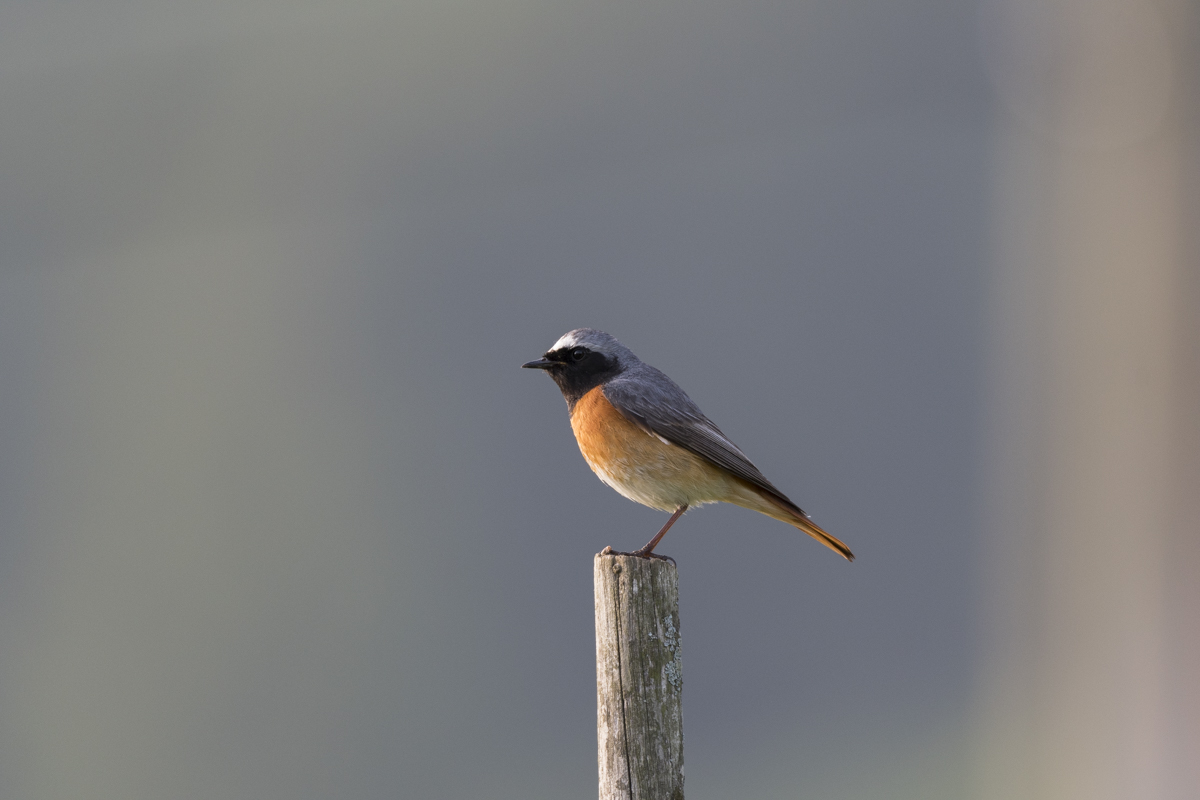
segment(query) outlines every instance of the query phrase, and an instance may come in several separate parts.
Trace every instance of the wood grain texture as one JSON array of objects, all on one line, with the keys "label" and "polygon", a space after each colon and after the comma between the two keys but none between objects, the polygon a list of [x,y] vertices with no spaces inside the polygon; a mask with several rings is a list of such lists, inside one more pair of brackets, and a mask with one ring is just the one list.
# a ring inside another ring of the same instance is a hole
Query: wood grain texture
[{"label": "wood grain texture", "polygon": [[600,800],[683,800],[682,678],[676,566],[667,561],[604,553],[596,555],[594,563],[597,675],[597,717]]}]

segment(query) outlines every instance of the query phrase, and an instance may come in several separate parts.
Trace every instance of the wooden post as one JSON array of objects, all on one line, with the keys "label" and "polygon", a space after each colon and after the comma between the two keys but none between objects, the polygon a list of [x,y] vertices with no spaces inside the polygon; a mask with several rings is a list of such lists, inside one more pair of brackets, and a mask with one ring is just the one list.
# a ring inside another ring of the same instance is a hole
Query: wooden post
[{"label": "wooden post", "polygon": [[608,548],[594,558],[598,724],[599,800],[683,800],[683,745],[681,699],[682,679],[679,628],[677,569],[672,562],[615,554]]}]

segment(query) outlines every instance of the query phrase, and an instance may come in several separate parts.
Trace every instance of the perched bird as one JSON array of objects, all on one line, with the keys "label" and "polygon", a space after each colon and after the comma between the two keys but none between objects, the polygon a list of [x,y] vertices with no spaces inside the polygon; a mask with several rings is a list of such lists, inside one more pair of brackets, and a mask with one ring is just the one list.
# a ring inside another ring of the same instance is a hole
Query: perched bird
[{"label": "perched bird", "polygon": [[546,371],[559,387],[568,405],[572,428],[585,460],[600,479],[625,497],[653,508],[674,513],[652,540],[631,555],[660,558],[652,551],[668,530],[689,507],[722,501],[752,509],[797,528],[852,561],[854,556],[846,545],[814,523],[809,516],[772,484],[667,375],[645,363],[608,333],[583,327],[566,333],[539,359],[521,366]]}]

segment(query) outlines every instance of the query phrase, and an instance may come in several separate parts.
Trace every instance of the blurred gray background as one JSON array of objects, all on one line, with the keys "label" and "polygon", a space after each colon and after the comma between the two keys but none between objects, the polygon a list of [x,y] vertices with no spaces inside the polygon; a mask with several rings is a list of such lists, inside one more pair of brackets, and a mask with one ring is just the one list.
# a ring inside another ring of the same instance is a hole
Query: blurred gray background
[{"label": "blurred gray background", "polygon": [[[1195,466],[1190,361],[1195,285],[1190,268],[1195,107],[1191,5],[1156,6],[1108,3],[1112,24],[1082,41],[1132,48],[1149,84],[1116,82],[1137,113],[1062,121],[1036,72],[1094,11],[1064,0],[1049,23],[1020,2],[731,2],[220,2],[193,4],[107,1],[0,4],[0,796],[7,798],[557,798],[594,796],[596,782],[591,563],[595,551],[643,545],[665,516],[625,501],[593,477],[576,449],[559,392],[544,376],[517,369],[575,326],[601,327],[673,377],[779,486],[860,556],[852,565],[787,527],[739,508],[708,507],[685,516],[659,547],[680,564],[688,798],[1186,797],[1182,772],[1200,703],[1159,714],[1197,649],[1168,650],[1167,587],[1187,585],[1154,565],[1200,563],[1177,493],[1145,501],[1164,512],[1147,567],[1127,627],[1157,619],[1159,637],[1125,642],[1165,684],[1133,703],[1149,737],[1177,729],[1176,749],[1105,794],[1005,746],[1025,728],[1061,733],[1019,677],[1045,663],[1037,638],[1008,636],[1043,613],[1027,549],[1006,545],[1010,508],[1037,509],[1016,480],[1034,462],[1074,475],[1053,452],[1004,449],[1056,424],[1025,407],[1046,375],[1036,319],[1058,319],[1026,272],[1053,271],[1061,248],[1029,226],[1070,215],[1071,152],[1117,162],[1145,146],[1167,154],[1156,228],[1115,266],[1161,264],[1142,318],[1168,320],[1130,359],[1159,358],[1164,419],[1145,455],[1185,488]],[[994,774],[1034,776],[1009,796]],[[1083,441],[1127,418],[1117,406]],[[1112,587],[1104,570],[1078,585]]]}]

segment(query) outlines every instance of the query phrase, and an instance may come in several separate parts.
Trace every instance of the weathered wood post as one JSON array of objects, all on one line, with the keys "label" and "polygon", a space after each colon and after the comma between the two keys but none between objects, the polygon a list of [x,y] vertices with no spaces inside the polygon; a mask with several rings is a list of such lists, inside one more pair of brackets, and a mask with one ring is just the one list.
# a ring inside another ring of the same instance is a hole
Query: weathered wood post
[{"label": "weathered wood post", "polygon": [[677,569],[670,561],[615,554],[608,547],[594,559],[598,724],[599,800],[683,800],[683,744],[681,698],[682,680],[679,626]]}]

